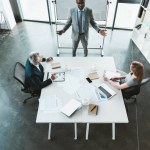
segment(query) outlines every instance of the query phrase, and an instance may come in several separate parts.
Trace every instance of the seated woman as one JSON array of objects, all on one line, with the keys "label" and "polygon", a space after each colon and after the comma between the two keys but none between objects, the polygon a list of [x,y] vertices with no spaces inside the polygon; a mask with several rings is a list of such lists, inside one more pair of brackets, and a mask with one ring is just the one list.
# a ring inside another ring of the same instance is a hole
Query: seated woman
[{"label": "seated woman", "polygon": [[[110,79],[105,76],[104,75],[104,80],[109,82],[111,84],[118,89],[126,89],[126,88],[140,84],[144,76],[144,68],[143,64],[137,61],[133,61],[130,66],[130,71],[132,71],[128,74],[124,76],[116,77],[114,77]],[[112,81],[116,81],[114,80],[120,80],[120,84],[119,84],[115,82]]]},{"label": "seated woman", "polygon": [[54,81],[55,79],[55,74],[52,74],[51,78],[49,78],[44,81],[43,82],[44,74],[44,69],[41,63],[42,62],[46,61],[47,62],[52,61],[53,59],[52,57],[46,58],[48,59],[41,57],[43,56],[36,52],[31,52],[28,59],[27,58],[25,69],[25,84],[26,88],[32,90],[39,95],[40,95],[41,91],[41,89],[51,84],[53,79]]}]

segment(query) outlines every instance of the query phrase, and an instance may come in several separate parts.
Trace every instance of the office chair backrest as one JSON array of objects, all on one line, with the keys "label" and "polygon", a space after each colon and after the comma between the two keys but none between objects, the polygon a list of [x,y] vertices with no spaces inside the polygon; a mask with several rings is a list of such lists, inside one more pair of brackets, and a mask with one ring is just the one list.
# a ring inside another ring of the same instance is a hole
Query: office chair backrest
[{"label": "office chair backrest", "polygon": [[127,99],[128,99],[133,96],[136,95],[138,95],[140,92],[140,85],[135,85],[137,86],[132,86],[128,88],[122,90],[123,97]]},{"label": "office chair backrest", "polygon": [[150,77],[143,79],[141,83],[141,86],[147,83],[150,79]]},{"label": "office chair backrest", "polygon": [[133,96],[136,95],[138,95],[140,92],[140,87],[147,83],[150,79],[150,78],[146,78],[144,79],[143,79],[141,83],[138,85],[127,88],[122,90],[123,97],[127,99],[128,99]]},{"label": "office chair backrest", "polygon": [[24,83],[25,81],[25,66],[18,62],[17,61],[14,68],[14,72],[13,77],[18,81],[25,87]]}]

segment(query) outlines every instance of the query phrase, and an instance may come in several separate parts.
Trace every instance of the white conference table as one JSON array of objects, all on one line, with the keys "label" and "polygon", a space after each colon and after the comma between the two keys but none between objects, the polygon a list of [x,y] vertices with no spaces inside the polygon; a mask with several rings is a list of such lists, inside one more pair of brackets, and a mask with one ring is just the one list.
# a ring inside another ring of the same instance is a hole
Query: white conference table
[{"label": "white conference table", "polygon": [[[56,57],[52,62],[60,62],[62,67],[57,69],[51,69],[51,62],[45,64],[45,80],[47,76],[47,72],[59,72],[69,69],[69,71],[65,71],[65,82],[54,82],[48,87],[42,89],[41,95],[39,101],[39,106],[37,114],[36,123],[49,123],[48,138],[49,140],[51,136],[51,127],[52,123],[74,123],[75,136],[74,139],[77,139],[77,123],[86,123],[86,140],[88,139],[89,129],[89,125],[92,123],[112,123],[112,139],[115,140],[115,123],[128,123],[128,119],[121,91],[113,87],[108,83],[103,80],[103,76],[104,70],[111,70],[115,71],[116,69],[113,57]],[[70,117],[66,116],[60,112],[60,108],[64,106],[67,102],[73,98],[77,99],[76,98],[76,91],[85,84],[89,84],[85,79],[88,73],[95,71],[96,70],[101,78],[92,81],[89,85],[98,87],[101,83],[105,83],[113,89],[117,94],[109,100],[103,101],[99,101],[93,98],[90,102],[98,105],[99,109],[98,114],[95,116],[88,115],[88,106],[82,106],[82,108],[77,111]],[[49,104],[45,107],[43,103],[46,99],[50,104],[52,108],[53,106],[54,99],[56,99],[57,103],[56,109],[48,108]]]}]

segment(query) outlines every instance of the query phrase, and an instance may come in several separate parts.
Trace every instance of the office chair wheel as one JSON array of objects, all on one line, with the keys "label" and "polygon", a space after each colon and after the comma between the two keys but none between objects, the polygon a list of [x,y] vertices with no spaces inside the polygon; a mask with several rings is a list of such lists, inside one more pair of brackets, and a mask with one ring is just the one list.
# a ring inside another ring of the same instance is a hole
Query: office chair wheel
[{"label": "office chair wheel", "polygon": [[23,104],[26,104],[27,100],[25,100],[24,99]]}]

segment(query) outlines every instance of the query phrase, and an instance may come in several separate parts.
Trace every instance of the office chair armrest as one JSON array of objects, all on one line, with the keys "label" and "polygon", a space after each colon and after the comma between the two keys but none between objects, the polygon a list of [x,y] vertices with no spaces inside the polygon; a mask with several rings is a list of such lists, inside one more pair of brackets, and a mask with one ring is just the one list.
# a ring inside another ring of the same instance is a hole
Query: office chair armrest
[{"label": "office chair armrest", "polygon": [[30,93],[29,90],[30,89],[23,88],[20,90],[26,93]]},{"label": "office chair armrest", "polygon": [[116,69],[118,70],[116,71],[122,75],[127,75],[127,73],[121,70]]}]

